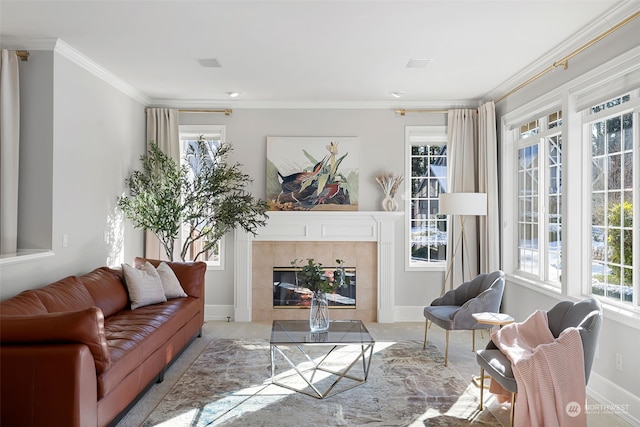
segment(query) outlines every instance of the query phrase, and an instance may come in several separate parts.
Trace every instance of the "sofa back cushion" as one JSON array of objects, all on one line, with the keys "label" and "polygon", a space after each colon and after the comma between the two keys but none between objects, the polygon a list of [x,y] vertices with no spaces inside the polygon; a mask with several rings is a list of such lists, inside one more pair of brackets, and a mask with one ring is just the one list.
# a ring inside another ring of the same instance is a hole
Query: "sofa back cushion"
[{"label": "sofa back cushion", "polygon": [[106,267],[101,267],[79,277],[80,280],[90,293],[97,307],[101,309],[105,317],[109,317],[127,308],[128,302],[127,292],[124,285],[122,271]]},{"label": "sofa back cushion", "polygon": [[72,276],[65,278],[34,291],[49,313],[82,310],[95,306],[95,302],[87,289],[77,277]]},{"label": "sofa back cushion", "polygon": [[47,313],[47,309],[40,300],[37,295],[37,293],[32,290],[28,290],[8,299],[0,302],[0,315],[34,315]]}]

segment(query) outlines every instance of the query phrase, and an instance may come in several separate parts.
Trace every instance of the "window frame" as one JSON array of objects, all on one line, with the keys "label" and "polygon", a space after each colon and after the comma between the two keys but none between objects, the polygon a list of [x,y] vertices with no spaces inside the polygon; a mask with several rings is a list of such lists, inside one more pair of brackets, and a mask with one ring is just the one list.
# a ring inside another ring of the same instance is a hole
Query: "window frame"
[{"label": "window frame", "polygon": [[[638,280],[640,275],[640,238],[634,238],[633,270],[634,274],[634,304],[622,303],[591,294],[591,258],[586,256],[585,251],[591,252],[591,224],[591,186],[582,183],[591,179],[585,176],[585,165],[591,161],[591,142],[587,143],[588,150],[584,149],[583,111],[599,102],[606,101],[629,92],[635,92],[640,99],[640,47],[629,51],[604,64],[541,95],[502,115],[499,124],[501,139],[500,155],[501,159],[501,216],[502,220],[501,253],[502,268],[505,272],[509,281],[553,298],[567,298],[574,301],[593,296],[602,302],[606,315],[626,325],[637,328],[640,324],[640,284]],[[541,281],[520,276],[514,271],[513,252],[517,244],[514,222],[517,210],[513,199],[515,170],[514,150],[511,125],[539,116],[544,112],[550,112],[555,105],[562,105],[563,117],[563,176],[562,215],[565,220],[563,224],[562,265],[562,278],[560,288],[553,288]],[[636,121],[634,132],[634,167],[638,168],[640,164],[640,111],[635,103],[633,116]],[[640,187],[640,173],[636,173],[634,180],[634,190]],[[634,212],[634,223],[638,225],[640,209]],[[633,192],[637,200],[639,196],[637,190]]]},{"label": "window frame", "polygon": [[[619,91],[614,88],[609,92],[603,91],[605,95],[603,99],[593,101],[587,106],[576,112],[576,118],[580,120],[581,130],[581,142],[584,147],[582,159],[583,173],[582,182],[591,182],[592,166],[591,137],[591,128],[594,123],[605,121],[613,117],[631,113],[634,122],[633,133],[633,163],[634,173],[632,190],[634,206],[640,206],[640,80],[636,89],[625,91]],[[633,222],[636,226],[633,230],[633,256],[632,260],[634,276],[632,301],[627,303],[604,296],[592,293],[592,247],[590,243],[592,238],[592,185],[585,185],[583,189],[583,238],[585,243],[582,247],[581,258],[583,262],[583,275],[590,280],[584,282],[580,290],[582,295],[597,298],[603,303],[623,309],[640,312],[640,231],[637,225],[640,224],[640,209],[633,209]],[[614,107],[605,109],[595,113],[590,112],[591,106],[626,94],[630,92],[632,96],[629,102],[622,103]]]},{"label": "window frame", "polygon": [[[197,139],[200,135],[204,135],[206,137],[214,137],[219,139],[221,143],[225,141],[226,127],[225,125],[179,125],[180,165],[184,164],[184,158],[185,154],[183,142],[184,139],[192,140]],[[211,261],[208,260],[204,261],[207,265],[207,270],[225,270],[225,246],[226,235],[219,240],[219,262]],[[179,247],[182,247],[182,238],[183,230],[181,229],[179,240]]]},{"label": "window frame", "polygon": [[[564,141],[564,119],[561,124],[550,128],[549,114],[562,111],[559,100],[555,103],[544,107],[534,118],[516,119],[509,125],[508,139],[513,147],[512,157],[514,166],[513,185],[511,192],[504,193],[513,195],[515,202],[513,214],[514,228],[514,251],[505,251],[513,254],[512,265],[512,271],[517,275],[530,281],[541,282],[550,289],[561,289],[561,278],[557,281],[549,280],[548,260],[551,252],[549,235],[548,231],[551,224],[549,220],[549,200],[552,195],[549,191],[550,173],[551,167],[548,148],[550,140],[557,137]],[[537,208],[535,212],[537,219],[537,244],[533,250],[537,253],[537,271],[533,272],[522,270],[519,255],[522,248],[519,239],[519,229],[523,223],[520,218],[519,203],[523,198],[519,191],[519,154],[522,149],[537,147],[537,186],[535,196],[537,200]],[[537,121],[536,131],[532,132],[529,126]],[[527,135],[523,137],[522,127],[529,127]],[[562,207],[563,194],[559,196]],[[560,225],[562,230],[563,224],[561,220]],[[561,169],[561,176],[565,171]],[[564,253],[561,247],[560,254]],[[561,218],[565,218],[565,216],[561,214]],[[562,165],[564,169],[564,161]]]},{"label": "window frame", "polygon": [[[418,264],[412,262],[411,245],[411,227],[412,223],[411,210],[412,195],[411,192],[411,166],[412,146],[423,145],[439,145],[446,146],[448,143],[447,125],[407,125],[405,128],[405,171],[404,175],[406,179],[404,203],[405,214],[404,235],[404,247],[405,271],[438,271],[445,272],[447,264],[446,256],[444,261],[425,261]],[[447,169],[447,176],[450,174]],[[445,254],[449,254],[446,249]]]}]

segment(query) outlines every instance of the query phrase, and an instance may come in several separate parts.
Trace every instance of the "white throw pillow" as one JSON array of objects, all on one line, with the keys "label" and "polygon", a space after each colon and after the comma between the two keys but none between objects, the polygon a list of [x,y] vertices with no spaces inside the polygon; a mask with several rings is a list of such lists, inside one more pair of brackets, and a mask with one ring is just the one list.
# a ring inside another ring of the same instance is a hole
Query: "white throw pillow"
[{"label": "white throw pillow", "polygon": [[156,269],[161,279],[162,285],[164,289],[165,297],[168,299],[183,297],[187,297],[188,296],[184,291],[179,281],[174,272],[168,264],[164,262],[161,262]]},{"label": "white throw pillow", "polygon": [[144,265],[137,269],[127,264],[122,265],[126,285],[128,289],[132,310],[144,306],[163,302],[167,301],[160,276],[153,265],[147,261]]}]

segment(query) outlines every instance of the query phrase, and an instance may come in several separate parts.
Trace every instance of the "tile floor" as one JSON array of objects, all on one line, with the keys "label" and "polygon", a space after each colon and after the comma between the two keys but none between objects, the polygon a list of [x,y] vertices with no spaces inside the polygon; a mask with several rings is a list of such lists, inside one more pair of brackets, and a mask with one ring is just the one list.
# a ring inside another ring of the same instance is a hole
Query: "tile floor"
[{"label": "tile floor", "polygon": [[[170,390],[175,383],[211,340],[215,338],[257,338],[268,339],[270,335],[271,323],[206,322],[203,331],[203,337],[194,341],[168,370],[163,383],[154,385],[117,425],[117,427],[138,427]],[[463,379],[471,382],[472,377],[479,374],[479,369],[475,361],[475,354],[471,350],[471,331],[451,331],[450,336],[449,366],[457,371]],[[367,327],[376,341],[423,340],[424,323],[418,322],[387,324],[367,323]],[[588,414],[588,427],[600,426],[617,427],[630,425],[614,414]],[[499,405],[489,393],[485,393],[485,410],[490,410],[505,426],[509,426],[509,404]],[[428,338],[444,352],[445,342],[445,332],[435,325],[429,329]],[[477,331],[476,336],[476,344],[478,348],[483,347],[488,339],[486,332],[483,339]],[[589,404],[598,403],[589,398]]]}]

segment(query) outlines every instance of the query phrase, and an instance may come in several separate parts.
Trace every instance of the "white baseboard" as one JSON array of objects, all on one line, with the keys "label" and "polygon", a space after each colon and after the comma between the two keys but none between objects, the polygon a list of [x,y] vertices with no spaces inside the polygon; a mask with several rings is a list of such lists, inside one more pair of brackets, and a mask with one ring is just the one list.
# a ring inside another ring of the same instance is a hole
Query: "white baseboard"
[{"label": "white baseboard", "polygon": [[640,425],[640,397],[633,394],[593,371],[590,376],[589,383],[587,389],[587,394],[599,403],[593,407],[587,409],[592,412],[611,413],[621,418],[632,425]]},{"label": "white baseboard", "polygon": [[205,313],[204,315],[205,321],[234,321],[234,309],[233,305],[205,305]]},{"label": "white baseboard", "polygon": [[423,312],[425,305],[421,306],[394,306],[394,322],[424,322],[425,318],[424,317]]}]

